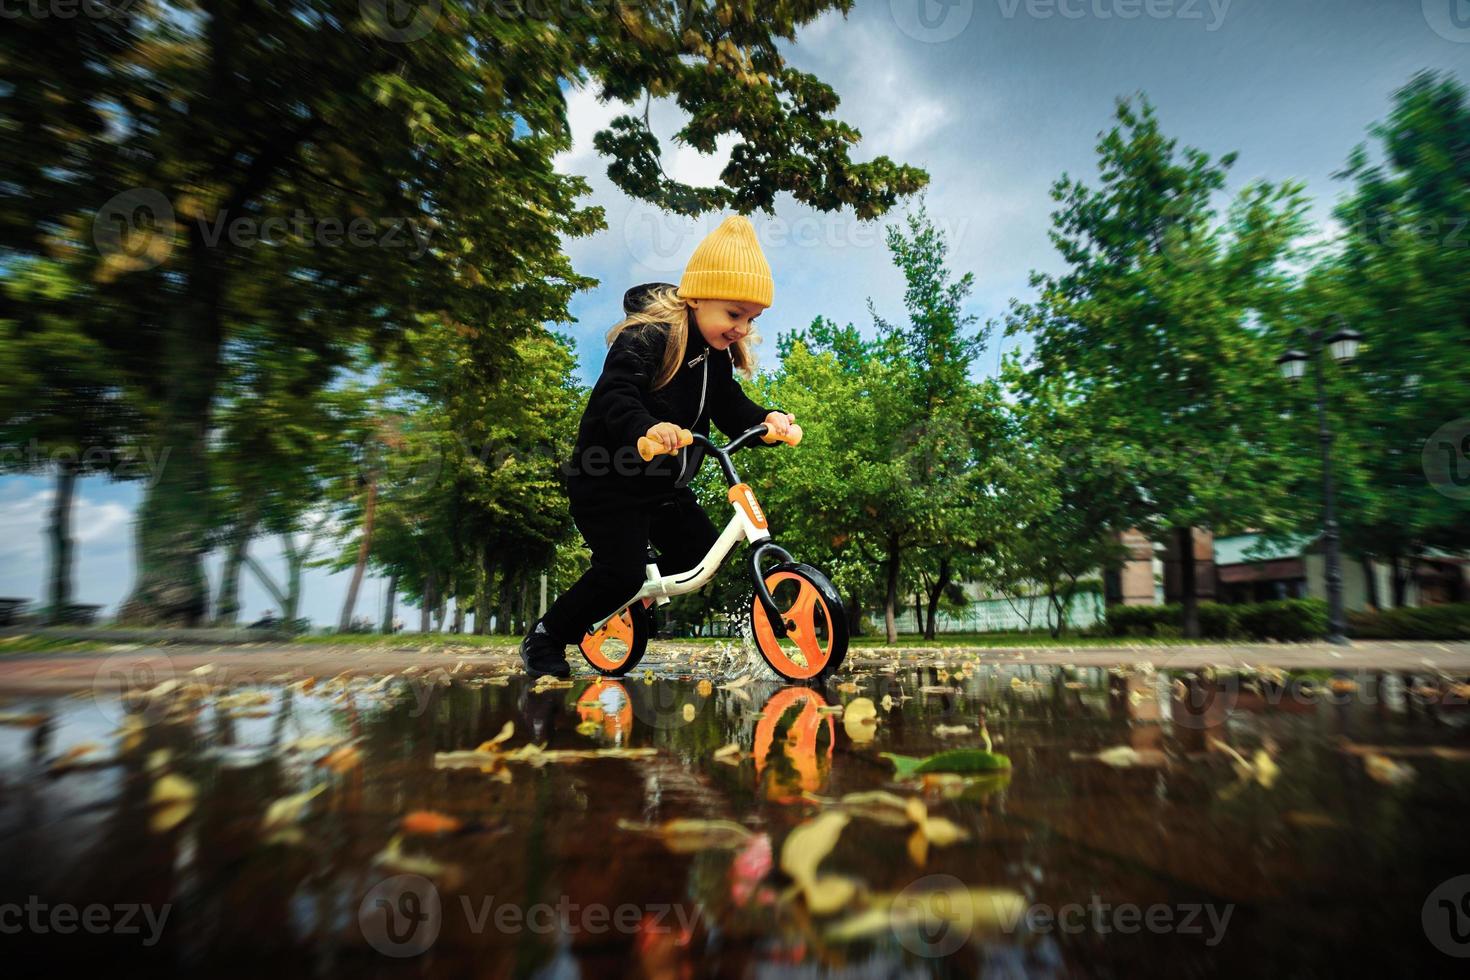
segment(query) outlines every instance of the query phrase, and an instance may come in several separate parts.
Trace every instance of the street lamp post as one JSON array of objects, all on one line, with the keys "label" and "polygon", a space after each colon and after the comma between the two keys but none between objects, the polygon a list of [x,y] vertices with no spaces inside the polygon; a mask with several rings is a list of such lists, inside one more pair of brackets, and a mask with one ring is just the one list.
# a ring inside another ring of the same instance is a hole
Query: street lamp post
[{"label": "street lamp post", "polygon": [[1276,360],[1284,378],[1293,383],[1300,381],[1310,361],[1315,365],[1316,402],[1322,458],[1326,579],[1328,598],[1328,643],[1347,646],[1345,613],[1343,608],[1340,538],[1335,511],[1335,498],[1331,456],[1333,436],[1328,423],[1324,374],[1321,362],[1322,355],[1326,350],[1338,363],[1346,363],[1355,357],[1362,335],[1351,328],[1342,328],[1330,336],[1321,328],[1305,334],[1311,345],[1310,354],[1293,348]]}]

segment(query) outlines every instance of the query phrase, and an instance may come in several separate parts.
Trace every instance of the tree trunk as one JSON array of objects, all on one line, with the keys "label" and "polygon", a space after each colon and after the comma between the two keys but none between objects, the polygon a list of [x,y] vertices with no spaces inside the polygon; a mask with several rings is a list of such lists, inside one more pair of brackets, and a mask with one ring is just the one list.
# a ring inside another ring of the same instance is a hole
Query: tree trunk
[{"label": "tree trunk", "polygon": [[382,632],[390,635],[394,633],[393,623],[394,619],[399,573],[395,571],[391,574],[389,579],[383,617]]},{"label": "tree trunk", "polygon": [[855,592],[850,592],[845,603],[845,613],[847,617],[849,636],[855,637],[863,634],[863,613],[859,595]]},{"label": "tree trunk", "polygon": [[240,608],[239,593],[240,570],[255,529],[256,519],[254,506],[249,504],[231,530],[227,550],[222,567],[221,580],[216,599],[214,625],[220,627],[236,626]]},{"label": "tree trunk", "polygon": [[498,595],[499,599],[497,611],[496,626],[495,633],[503,635],[510,635],[512,628],[512,614],[513,578],[507,570],[503,570]]},{"label": "tree trunk", "polygon": [[523,634],[529,631],[529,616],[531,608],[532,596],[531,580],[532,576],[528,573],[521,578],[519,616],[516,628],[516,634]]},{"label": "tree trunk", "polygon": [[885,619],[886,643],[891,646],[897,642],[896,614],[901,566],[901,553],[896,544],[890,543],[889,555],[886,566]]},{"label": "tree trunk", "polygon": [[951,571],[949,557],[941,558],[938,574],[933,587],[928,594],[927,619],[924,631],[924,637],[929,640],[935,639],[937,632],[937,609],[943,594],[949,583],[951,575]]},{"label": "tree trunk", "polygon": [[1361,557],[1360,562],[1365,579],[1368,604],[1375,610],[1381,610],[1378,586],[1372,556],[1366,555]]},{"label": "tree trunk", "polygon": [[482,544],[479,583],[479,587],[475,603],[475,621],[474,634],[479,635],[486,635],[489,629],[491,600],[495,571],[495,564],[488,541]]},{"label": "tree trunk", "polygon": [[1200,632],[1195,560],[1194,555],[1192,526],[1177,527],[1175,532],[1180,564],[1180,593],[1182,608],[1182,632],[1186,638],[1199,638]]},{"label": "tree trunk", "polygon": [[466,605],[456,597],[456,603],[451,632],[455,634],[462,634],[466,612]]},{"label": "tree trunk", "polygon": [[437,598],[435,594],[436,580],[434,569],[430,567],[425,575],[425,585],[420,607],[420,632],[426,634],[430,631],[431,621],[431,614],[437,602]]},{"label": "tree trunk", "polygon": [[339,622],[339,631],[344,632],[350,630],[356,600],[367,563],[372,541],[377,495],[377,479],[373,475],[367,482],[361,538],[356,562]]},{"label": "tree trunk", "polygon": [[1412,558],[1406,560],[1398,554],[1394,554],[1391,559],[1393,602],[1395,608],[1404,608],[1406,601],[1409,575],[1407,567],[1412,567]]},{"label": "tree trunk", "polygon": [[222,332],[220,299],[224,292],[223,249],[213,248],[196,234],[190,238],[188,257],[181,267],[187,279],[186,292],[162,326],[163,335],[156,370],[164,385],[154,433],[158,456],[135,521],[136,583],[119,610],[118,620],[121,624],[199,626],[208,618],[209,594],[203,563],[210,524],[207,441],[218,374]]},{"label": "tree trunk", "polygon": [[47,620],[53,624],[63,622],[73,601],[73,584],[72,577],[73,543],[71,532],[71,518],[76,484],[81,469],[73,458],[67,457],[59,461],[54,498],[52,504],[48,532],[51,544],[51,571],[47,607]]}]

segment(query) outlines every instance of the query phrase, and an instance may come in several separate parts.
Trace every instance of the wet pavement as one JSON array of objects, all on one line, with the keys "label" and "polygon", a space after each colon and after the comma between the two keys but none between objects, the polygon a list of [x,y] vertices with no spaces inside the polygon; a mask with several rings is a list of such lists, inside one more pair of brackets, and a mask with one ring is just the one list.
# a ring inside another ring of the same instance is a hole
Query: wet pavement
[{"label": "wet pavement", "polygon": [[[384,673],[334,671],[262,682],[176,657],[68,692],[11,685],[0,711],[0,939],[13,964],[49,974],[77,964],[118,974],[457,976],[1152,976],[1405,974],[1447,970],[1470,951],[1470,713],[1465,672],[1408,655],[1393,670],[1159,669],[1161,657],[1109,667],[993,662],[929,650],[917,662],[876,654],[823,690],[780,686],[751,673],[703,675],[675,656],[656,674],[535,687],[491,660]],[[917,757],[985,745],[1012,761],[1009,772],[898,777],[887,753]]]}]

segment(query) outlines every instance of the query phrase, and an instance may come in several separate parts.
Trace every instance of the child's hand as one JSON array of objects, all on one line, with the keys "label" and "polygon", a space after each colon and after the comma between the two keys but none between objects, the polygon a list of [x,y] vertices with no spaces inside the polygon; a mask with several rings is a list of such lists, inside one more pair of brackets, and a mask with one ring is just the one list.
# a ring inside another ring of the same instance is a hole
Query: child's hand
[{"label": "child's hand", "polygon": [[649,428],[646,433],[646,437],[660,444],[664,452],[673,452],[680,447],[681,428],[677,424],[666,422],[661,422]]},{"label": "child's hand", "polygon": [[765,423],[768,428],[768,435],[772,437],[784,437],[789,435],[791,429],[795,422],[794,415],[777,411],[773,411],[766,416]]}]

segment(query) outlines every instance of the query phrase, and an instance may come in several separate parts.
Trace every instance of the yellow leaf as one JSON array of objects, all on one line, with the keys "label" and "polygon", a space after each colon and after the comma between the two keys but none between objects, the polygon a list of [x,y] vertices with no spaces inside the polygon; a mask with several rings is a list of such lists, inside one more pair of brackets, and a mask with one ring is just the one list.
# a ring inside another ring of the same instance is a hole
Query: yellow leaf
[{"label": "yellow leaf", "polygon": [[916,867],[923,867],[926,862],[929,842],[922,828],[916,828],[908,838],[906,846],[911,860]]},{"label": "yellow leaf", "polygon": [[854,882],[847,878],[836,875],[825,875],[808,883],[802,890],[808,909],[813,915],[822,916],[834,914],[842,909],[855,897],[857,890]]},{"label": "yellow leaf", "polygon": [[850,819],[847,815],[839,812],[825,812],[793,829],[782,844],[780,868],[795,881],[804,886],[815,880],[817,866],[833,849]]},{"label": "yellow leaf", "polygon": [[166,773],[153,784],[149,800],[153,813],[150,819],[150,829],[156,833],[168,832],[176,827],[192,813],[197,793],[194,784],[177,774]]}]

